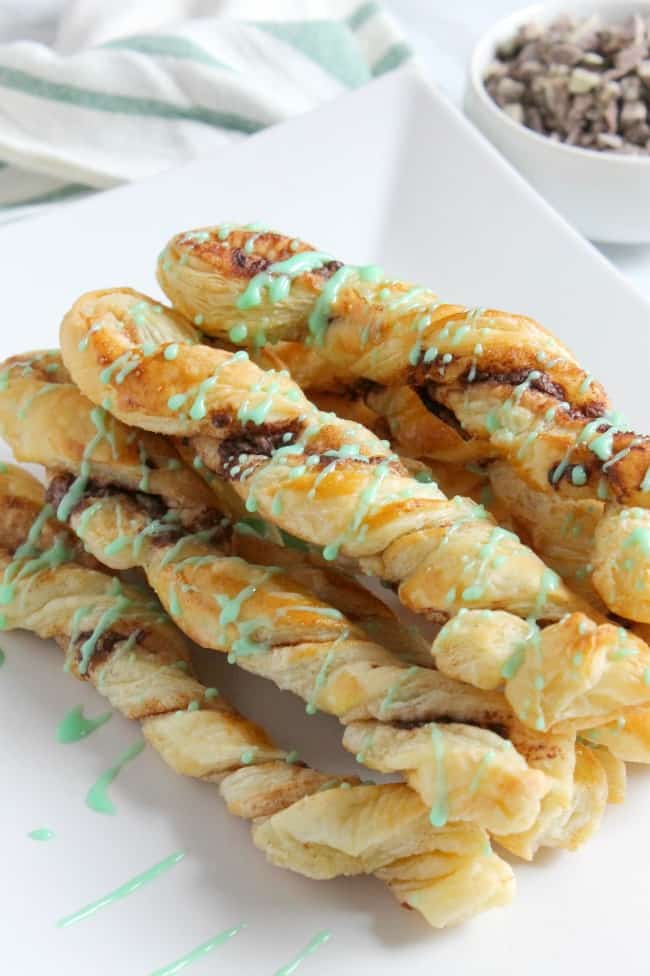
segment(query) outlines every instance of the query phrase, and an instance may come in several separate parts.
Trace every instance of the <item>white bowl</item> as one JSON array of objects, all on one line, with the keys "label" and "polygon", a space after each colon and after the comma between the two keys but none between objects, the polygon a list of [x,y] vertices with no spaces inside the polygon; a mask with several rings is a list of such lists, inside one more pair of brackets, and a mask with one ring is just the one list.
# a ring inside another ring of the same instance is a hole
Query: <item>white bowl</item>
[{"label": "white bowl", "polygon": [[635,12],[650,13],[650,0],[597,2],[572,2],[540,4],[519,11],[499,21],[479,40],[472,54],[464,104],[466,114],[499,150],[544,197],[577,228],[591,240],[624,243],[650,243],[650,157],[627,156],[564,145],[537,133],[516,122],[497,106],[485,88],[483,78],[500,42],[513,36],[519,26],[534,20],[546,24],[563,13],[582,16],[598,13],[606,20],[620,20]]}]

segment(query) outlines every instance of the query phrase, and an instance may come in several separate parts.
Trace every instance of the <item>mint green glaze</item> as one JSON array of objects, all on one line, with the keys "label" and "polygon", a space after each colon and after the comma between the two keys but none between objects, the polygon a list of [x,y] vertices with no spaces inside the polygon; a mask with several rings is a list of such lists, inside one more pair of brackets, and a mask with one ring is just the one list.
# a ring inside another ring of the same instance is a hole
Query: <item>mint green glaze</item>
[{"label": "mint green glaze", "polygon": [[330,940],[332,936],[331,930],[323,930],[315,935],[298,955],[288,963],[275,972],[274,976],[291,976],[305,959]]},{"label": "mint green glaze", "polygon": [[55,832],[48,828],[38,828],[29,832],[27,836],[32,840],[42,842],[50,840],[55,837]]},{"label": "mint green glaze", "polygon": [[578,396],[584,396],[589,388],[593,380],[591,374],[587,373],[584,378],[578,390]]},{"label": "mint green glaze", "polygon": [[176,343],[171,343],[170,345],[166,346],[163,354],[166,361],[172,361],[176,359],[178,354],[179,349],[179,345]]},{"label": "mint green glaze", "polygon": [[148,976],[173,976],[194,962],[206,955],[214,949],[228,941],[246,927],[245,922],[235,927],[226,930],[218,934],[208,941],[198,946],[173,962],[154,971]]},{"label": "mint green glaze", "polygon": [[305,708],[306,714],[313,715],[317,712],[316,702],[319,693],[326,681],[331,664],[335,654],[335,649],[337,644],[346,640],[350,634],[347,628],[332,644],[324,659],[315,679],[311,694]]},{"label": "mint green glaze", "polygon": [[313,307],[308,319],[309,332],[317,345],[323,345],[325,335],[328,325],[332,307],[337,299],[341,289],[349,278],[354,274],[356,269],[352,266],[343,265],[325,283]]},{"label": "mint green glaze", "polygon": [[433,477],[430,471],[418,471],[415,475],[415,480],[420,483],[425,484],[435,484]]},{"label": "mint green glaze", "polygon": [[338,539],[324,547],[323,556],[326,560],[331,561],[337,558],[341,546],[358,534],[364,520],[368,514],[379,490],[382,482],[389,472],[392,458],[390,457],[373,467],[371,480],[360,493],[349,525]]},{"label": "mint green glaze", "polygon": [[542,574],[539,590],[536,599],[532,617],[534,621],[542,618],[548,596],[551,592],[557,588],[561,581],[557,574],[553,570],[545,569]]},{"label": "mint green glaze", "polygon": [[3,649],[1,647],[0,650],[0,668],[3,666],[6,660],[6,655]]},{"label": "mint green glaze", "polygon": [[240,762],[245,765],[249,765],[253,763],[255,756],[256,751],[257,751],[255,747],[244,750],[240,756]]},{"label": "mint green glaze", "polygon": [[124,766],[139,755],[145,749],[145,741],[142,739],[133,744],[118,758],[117,762],[102,774],[88,792],[86,798],[86,805],[95,812],[105,814],[112,815],[116,814],[116,809],[107,792],[108,788],[116,778]]},{"label": "mint green glaze", "polygon": [[[53,516],[53,508],[47,503],[32,524],[25,542],[16,549],[12,560],[5,569],[0,586],[0,605],[7,605],[12,602],[15,595],[15,586],[16,582],[41,570],[54,568],[70,558],[71,554],[67,548],[62,537],[56,539],[52,546],[43,552],[36,547],[46,522]],[[6,620],[3,615],[1,626],[6,625]]]},{"label": "mint green glaze", "polygon": [[146,884],[152,881],[178,864],[185,856],[186,851],[177,851],[128,881],[99,899],[86,905],[77,911],[57,921],[57,927],[64,928],[76,923],[94,914],[98,911],[115,903],[129,896]]},{"label": "mint green glaze", "polygon": [[202,326],[202,325],[204,321],[204,315],[200,313],[199,313],[194,316],[194,321],[193,319],[194,324],[198,327]]},{"label": "mint green glaze", "polygon": [[571,481],[573,485],[580,486],[585,485],[588,479],[586,469],[581,465],[574,465],[571,472]]},{"label": "mint green glaze", "polygon": [[44,395],[58,388],[60,384],[52,383],[47,383],[25,398],[17,412],[17,416],[21,419],[25,419],[26,416],[29,409],[35,401]]},{"label": "mint green glaze", "polygon": [[485,753],[477,767],[476,771],[469,786],[469,792],[471,796],[476,793],[480,787],[482,781],[495,757],[495,752],[491,748]]},{"label": "mint green glaze", "polygon": [[185,402],[187,398],[185,394],[174,394],[168,398],[167,404],[169,409],[173,411],[177,411],[182,407]]},{"label": "mint green glaze", "polygon": [[419,667],[411,666],[394,683],[390,685],[385,695],[380,704],[378,711],[378,718],[382,720],[394,701],[398,693],[405,683],[412,677],[419,672]]},{"label": "mint green glaze", "polygon": [[[246,310],[262,304],[264,288],[268,291],[271,301],[281,300],[287,296],[292,279],[306,273],[318,270],[335,259],[330,255],[323,252],[313,251],[306,251],[297,253],[286,259],[269,265],[268,269],[254,276],[236,302],[237,309]],[[278,276],[284,280],[283,285],[277,286]]]},{"label": "mint green glaze", "polygon": [[95,626],[91,635],[81,646],[80,653],[79,673],[83,675],[87,673],[90,661],[100,638],[119,620],[122,615],[132,604],[131,599],[119,594],[113,606],[106,609]]},{"label": "mint green glaze", "polygon": [[[269,411],[273,405],[273,396],[280,391],[280,384],[276,381],[272,381],[268,388],[263,390],[267,395],[264,399],[254,406],[250,406],[248,399],[238,408],[237,419],[243,423],[253,423],[257,425],[262,425],[265,421]],[[254,391],[255,392],[262,392],[262,389]]]},{"label": "mint green glaze", "polygon": [[229,338],[234,343],[242,342],[247,337],[248,333],[247,326],[243,323],[238,323],[231,328],[229,332]]},{"label": "mint green glaze", "polygon": [[94,719],[89,719],[84,716],[83,705],[78,705],[69,710],[56,727],[56,737],[58,742],[66,744],[76,742],[86,737],[110,720],[113,712],[106,712]]},{"label": "mint green glaze", "polygon": [[638,526],[628,535],[623,544],[623,548],[638,547],[645,557],[650,556],[650,528],[642,526]]},{"label": "mint green glaze", "polygon": [[599,435],[589,442],[588,447],[600,460],[605,461],[612,457],[613,445],[613,439],[616,432],[615,428],[612,428]]},{"label": "mint green glaze", "polygon": [[[285,758],[285,762],[288,764],[292,764],[296,763],[299,759],[299,754],[297,750],[292,750],[288,752]],[[648,671],[650,674],[650,667]]]},{"label": "mint green glaze", "polygon": [[249,359],[246,350],[241,350],[215,368],[213,373],[187,392],[171,395],[167,402],[168,408],[175,412],[181,409],[189,398],[194,398],[188,415],[194,420],[199,420],[204,418],[207,412],[205,401],[205,396],[218,380],[222,371],[233,363]]},{"label": "mint green glaze", "polygon": [[432,805],[429,815],[431,825],[439,828],[446,825],[448,818],[448,797],[447,784],[444,763],[444,739],[443,734],[437,725],[433,724],[431,728],[431,736],[436,766],[436,802]]},{"label": "mint green glaze", "polygon": [[96,435],[90,440],[83,453],[79,474],[59,504],[57,511],[57,518],[61,521],[67,521],[73,509],[81,500],[89,479],[91,471],[90,459],[101,442],[106,439],[112,446],[114,456],[115,450],[114,429],[110,432],[106,426],[107,416],[112,424],[113,422],[104,408],[95,406],[90,410],[90,418],[97,431]]}]

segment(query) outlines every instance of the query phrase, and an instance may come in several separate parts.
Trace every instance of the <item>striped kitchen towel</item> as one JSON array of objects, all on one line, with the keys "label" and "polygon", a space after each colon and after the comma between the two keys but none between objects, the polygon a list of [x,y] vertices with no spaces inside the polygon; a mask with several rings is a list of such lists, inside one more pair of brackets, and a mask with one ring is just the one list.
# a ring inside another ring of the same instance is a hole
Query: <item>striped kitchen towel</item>
[{"label": "striped kitchen towel", "polygon": [[393,19],[377,3],[346,0],[132,0],[77,0],[66,5],[54,47],[28,41],[0,44],[0,222],[14,219],[90,192],[154,174],[176,164],[214,153],[226,143],[307,110],[404,62],[412,55]]}]

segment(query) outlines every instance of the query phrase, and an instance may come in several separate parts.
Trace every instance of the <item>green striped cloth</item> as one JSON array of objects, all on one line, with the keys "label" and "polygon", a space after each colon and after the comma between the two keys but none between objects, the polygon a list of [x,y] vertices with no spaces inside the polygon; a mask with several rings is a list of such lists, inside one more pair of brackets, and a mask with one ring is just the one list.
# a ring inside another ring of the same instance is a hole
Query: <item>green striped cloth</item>
[{"label": "green striped cloth", "polygon": [[152,31],[113,36],[108,40],[64,56],[41,44],[23,41],[0,45],[0,222],[11,220],[87,193],[151,175],[174,165],[214,153],[225,144],[309,109],[402,64],[412,55],[393,19],[377,3],[347,0],[247,0],[245,21],[223,16],[181,20]]}]

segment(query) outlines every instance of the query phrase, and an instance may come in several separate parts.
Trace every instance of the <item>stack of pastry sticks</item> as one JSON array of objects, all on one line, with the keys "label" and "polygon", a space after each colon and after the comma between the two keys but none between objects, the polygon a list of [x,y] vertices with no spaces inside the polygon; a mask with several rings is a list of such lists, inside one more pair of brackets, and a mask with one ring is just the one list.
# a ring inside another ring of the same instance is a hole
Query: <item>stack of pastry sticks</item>
[{"label": "stack of pastry sticks", "polygon": [[[428,290],[386,280],[378,269],[347,266],[295,239],[244,227],[222,226],[179,234],[159,259],[159,280],[173,308],[126,288],[85,294],[74,304],[61,326],[61,351],[33,352],[10,358],[0,369],[0,428],[18,460],[43,464],[48,482],[45,508],[35,482],[13,467],[1,478],[4,625],[58,638],[73,674],[91,681],[124,713],[142,722],[144,734],[173,769],[217,782],[231,811],[254,820],[253,839],[273,862],[316,878],[370,871],[436,927],[451,924],[512,897],[513,873],[489,842],[528,860],[542,847],[575,848],[597,828],[606,804],[624,799],[625,761],[650,761],[650,649],[645,642],[650,526],[645,526],[646,439],[630,434],[610,412],[605,394],[563,346],[528,318],[443,304]],[[371,770],[400,774],[404,784],[369,784],[325,776],[302,765],[193,677],[186,644],[169,619],[193,641],[301,696],[309,714],[319,709],[340,719],[343,746]],[[377,578],[396,592],[402,604],[438,627],[430,647],[355,580],[360,573]],[[160,604],[121,583],[120,571],[141,568]]]}]

